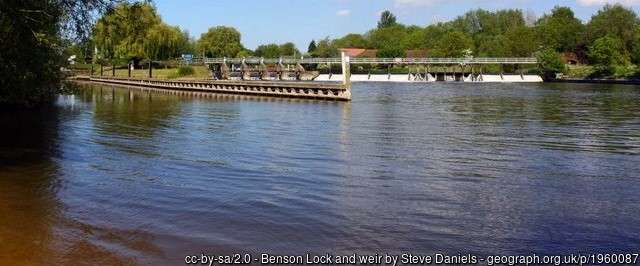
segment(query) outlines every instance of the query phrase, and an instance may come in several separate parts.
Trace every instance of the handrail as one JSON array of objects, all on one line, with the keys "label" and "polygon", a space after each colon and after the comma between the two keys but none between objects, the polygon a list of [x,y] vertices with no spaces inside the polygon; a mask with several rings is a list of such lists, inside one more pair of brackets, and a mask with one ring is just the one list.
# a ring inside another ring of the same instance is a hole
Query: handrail
[{"label": "handrail", "polygon": [[[349,58],[349,64],[438,64],[458,64],[462,65],[475,64],[538,64],[537,59],[532,57],[510,58],[483,58],[478,58]],[[241,63],[254,64],[279,64],[277,63],[287,64],[341,64],[341,58],[257,58],[204,58],[204,60],[199,58],[195,61],[201,61],[206,64],[213,64],[230,63],[237,64]]]}]

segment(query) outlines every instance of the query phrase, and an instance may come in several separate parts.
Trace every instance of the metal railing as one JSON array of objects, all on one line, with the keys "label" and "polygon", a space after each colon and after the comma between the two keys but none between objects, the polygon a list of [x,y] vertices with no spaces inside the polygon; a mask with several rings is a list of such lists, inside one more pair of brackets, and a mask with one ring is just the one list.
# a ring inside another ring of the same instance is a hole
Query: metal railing
[{"label": "metal railing", "polygon": [[[352,64],[419,64],[423,65],[434,64],[458,64],[462,65],[477,64],[537,64],[537,58],[525,57],[523,58],[350,58],[349,63]],[[341,58],[337,57],[335,58],[214,58],[194,59],[194,61],[201,62],[208,64],[219,64],[223,63],[234,64],[238,64],[244,62],[248,64],[276,64],[280,63],[285,64],[341,64]]]}]

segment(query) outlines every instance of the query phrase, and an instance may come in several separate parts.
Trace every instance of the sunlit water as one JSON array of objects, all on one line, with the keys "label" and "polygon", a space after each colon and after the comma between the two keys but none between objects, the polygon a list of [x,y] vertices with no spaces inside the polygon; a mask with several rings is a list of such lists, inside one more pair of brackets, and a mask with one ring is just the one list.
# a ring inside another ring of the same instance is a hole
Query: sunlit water
[{"label": "sunlit water", "polygon": [[640,249],[640,87],[627,86],[545,84],[355,84],[352,103],[226,96],[196,97],[151,93],[134,89],[84,85],[69,95],[59,96],[55,108],[31,113],[2,113],[0,157],[0,262],[24,264],[81,263],[112,264],[181,263],[185,255],[271,252],[278,254],[328,253],[444,253],[509,254],[633,251]]}]

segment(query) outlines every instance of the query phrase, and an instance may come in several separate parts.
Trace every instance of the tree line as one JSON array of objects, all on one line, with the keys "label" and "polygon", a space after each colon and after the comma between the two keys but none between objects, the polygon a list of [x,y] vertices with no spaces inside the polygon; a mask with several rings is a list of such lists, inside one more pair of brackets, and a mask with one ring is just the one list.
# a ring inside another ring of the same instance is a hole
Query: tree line
[{"label": "tree line", "polygon": [[[407,50],[424,50],[429,57],[526,57],[539,56],[552,70],[561,71],[559,53],[571,53],[580,61],[595,65],[598,72],[604,75],[614,73],[617,67],[640,63],[640,21],[635,11],[618,4],[604,6],[585,23],[578,19],[570,8],[558,6],[548,13],[537,19],[517,9],[490,11],[479,9],[470,11],[450,21],[421,26],[400,24],[390,11],[382,12],[376,27],[362,34],[353,33],[334,39],[327,38],[311,41],[304,55],[318,57],[331,57],[339,55],[339,48],[356,48],[377,49],[377,57],[404,57]],[[303,55],[293,43],[260,45],[254,50],[247,49],[242,45],[240,32],[232,27],[222,26],[212,27],[196,40],[191,39],[186,31],[164,24],[151,3],[123,3],[103,16],[95,26],[93,40],[102,58],[126,58],[132,60],[147,58],[157,60],[175,58],[184,53],[192,53],[209,57],[274,57]]]},{"label": "tree line", "polygon": [[[137,63],[144,59],[161,60],[176,58],[183,54],[193,54],[211,57],[237,57],[260,56],[264,57],[299,56],[303,54],[293,43],[259,45],[254,51],[243,46],[240,32],[231,27],[222,26],[212,27],[196,40],[184,29],[164,23],[153,5],[148,1],[124,0],[66,0],[32,1],[0,0],[0,50],[0,104],[36,105],[52,95],[61,78],[60,71],[69,55],[73,54],[96,61],[107,62],[117,60]],[[516,9],[490,11],[479,9],[470,11],[450,21],[423,26],[401,24],[390,11],[382,12],[376,27],[364,33],[352,33],[335,39],[327,38],[311,41],[304,56],[331,57],[339,55],[339,48],[359,48],[376,49],[378,57],[402,57],[409,50],[424,50],[429,57],[519,57],[538,56],[541,69],[548,73],[561,72],[565,69],[560,53],[573,53],[579,60],[595,66],[596,75],[605,76],[631,69],[633,64],[640,64],[640,22],[637,14],[629,8],[618,4],[602,6],[587,22],[580,21],[569,7],[557,7],[539,18],[534,18]]]}]

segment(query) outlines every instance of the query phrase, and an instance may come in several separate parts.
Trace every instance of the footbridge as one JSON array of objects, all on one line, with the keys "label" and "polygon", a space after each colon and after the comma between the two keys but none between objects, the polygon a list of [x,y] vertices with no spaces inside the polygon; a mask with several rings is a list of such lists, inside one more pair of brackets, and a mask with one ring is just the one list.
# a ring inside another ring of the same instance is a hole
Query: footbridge
[{"label": "footbridge", "polygon": [[[351,58],[343,53],[341,57],[327,58],[225,58],[199,58],[194,60],[208,65],[214,79],[226,80],[230,79],[251,80],[285,80],[342,81],[345,85],[353,81],[438,81],[513,82],[542,81],[537,77],[525,76],[522,72],[518,75],[484,75],[483,70],[486,65],[501,65],[500,69],[505,65],[536,65],[538,62],[536,58],[529,57],[507,58],[464,57],[458,58]],[[370,65],[387,66],[388,74],[379,74],[351,75],[351,65]],[[331,65],[341,65],[341,74],[330,73],[321,75],[319,71],[309,71],[313,66],[324,65],[331,69]],[[390,68],[395,65],[403,65],[408,66],[409,74],[391,74]],[[449,70],[433,71],[444,67]]]},{"label": "footbridge", "polygon": [[324,58],[235,58],[206,58],[202,59],[205,64],[259,64],[341,64],[343,59],[347,59],[350,64],[368,64],[417,65],[466,65],[499,64],[515,64],[519,65],[536,64],[538,63],[536,58],[529,57],[519,58],[429,58],[352,58],[346,57]]}]

